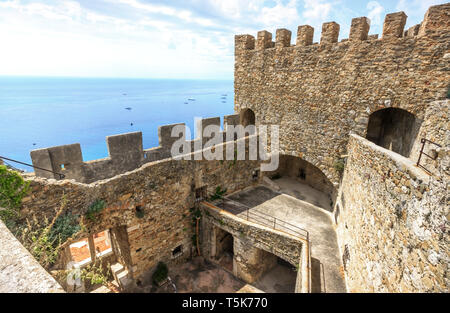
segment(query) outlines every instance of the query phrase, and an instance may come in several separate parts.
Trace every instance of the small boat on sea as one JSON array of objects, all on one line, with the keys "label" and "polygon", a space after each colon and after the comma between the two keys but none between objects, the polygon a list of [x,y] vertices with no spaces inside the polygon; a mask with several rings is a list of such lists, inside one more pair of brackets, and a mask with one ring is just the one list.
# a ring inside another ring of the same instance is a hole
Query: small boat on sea
[{"label": "small boat on sea", "polygon": [[124,108],[127,110],[133,110],[131,109],[133,108],[129,107]]},{"label": "small boat on sea", "polygon": [[195,99],[193,98],[188,98],[188,101],[195,101]]}]

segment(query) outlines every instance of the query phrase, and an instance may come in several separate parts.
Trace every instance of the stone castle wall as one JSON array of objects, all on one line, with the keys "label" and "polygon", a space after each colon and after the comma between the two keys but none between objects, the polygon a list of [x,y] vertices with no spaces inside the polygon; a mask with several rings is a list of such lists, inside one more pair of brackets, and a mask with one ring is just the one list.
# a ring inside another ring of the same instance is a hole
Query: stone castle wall
[{"label": "stone castle wall", "polygon": [[296,283],[295,292],[308,292],[309,281],[308,254],[307,240],[296,236],[248,221],[208,203],[202,203],[201,207],[203,212],[202,223],[202,252],[205,257],[214,260],[217,254],[219,248],[217,245],[217,229],[223,230],[229,233],[233,236],[233,271],[235,275],[248,283],[253,283],[261,277],[266,271],[274,266],[277,262],[276,257],[280,257],[291,264],[298,269]]},{"label": "stone castle wall", "polygon": [[403,12],[386,15],[382,37],[368,35],[370,27],[366,17],[352,19],[350,38],[338,41],[340,26],[334,22],[323,25],[320,43],[313,43],[313,28],[309,26],[299,26],[295,45],[291,45],[291,31],[284,29],[277,29],[275,43],[270,32],[260,31],[256,39],[250,35],[239,35],[235,37],[235,112],[251,109],[256,115],[256,124],[280,124],[280,145],[282,154],[298,156],[320,168],[333,183],[339,183],[339,174],[332,165],[340,156],[345,154],[350,131],[365,137],[370,114],[384,108],[401,108],[415,115],[419,121],[424,120],[426,107],[431,101],[445,99],[450,77],[450,3],[429,8],[421,24],[404,31],[407,16]]},{"label": "stone castle wall", "polygon": [[[191,209],[195,204],[195,189],[207,186],[207,196],[213,194],[217,186],[232,192],[248,187],[256,183],[254,171],[259,168],[259,161],[196,161],[166,159],[145,164],[139,168],[111,178],[88,184],[80,183],[73,180],[58,180],[35,177],[26,178],[31,182],[31,191],[29,196],[23,199],[21,212],[24,219],[35,216],[42,221],[44,216],[51,219],[64,200],[65,210],[81,217],[95,200],[100,199],[106,201],[106,206],[93,223],[86,220],[85,231],[79,234],[76,238],[72,238],[71,243],[89,235],[111,228],[114,236],[120,236],[122,253],[117,256],[129,270],[135,278],[147,273],[160,261],[170,263],[182,261],[191,256],[192,238],[193,233]],[[180,245],[182,245],[183,254],[175,259],[170,252]],[[141,219],[136,214],[137,205],[145,212]],[[248,147],[248,138],[244,139]]]},{"label": "stone castle wall", "polygon": [[449,234],[448,230],[449,206],[448,200],[449,164],[450,159],[449,146],[441,151],[437,162],[439,163],[437,174],[430,176],[408,159],[398,154],[378,146],[356,135],[351,135],[348,147],[349,154],[335,212],[339,245],[341,249],[348,289],[353,292],[448,292],[449,281],[448,268],[450,251],[448,246]]},{"label": "stone castle wall", "polygon": [[[52,171],[57,173],[64,174],[66,179],[74,179],[79,182],[90,183],[95,181],[112,177],[135,169],[146,163],[164,159],[171,157],[171,149],[174,142],[182,138],[190,145],[192,151],[197,151],[197,143],[201,141],[204,145],[211,137],[206,136],[203,131],[207,125],[212,125],[220,127],[220,117],[203,118],[196,126],[200,135],[199,137],[193,140],[187,140],[186,133],[178,134],[178,137],[172,137],[172,132],[175,127],[181,126],[186,127],[184,123],[160,126],[158,129],[159,145],[160,146],[148,149],[143,149],[142,136],[142,132],[137,132],[115,135],[106,137],[106,141],[108,150],[108,157],[101,159],[84,162],[80,143],[52,147],[34,150],[30,154],[34,166]],[[239,125],[239,115],[229,115],[224,117],[223,131],[221,133],[224,143],[227,138],[227,125]],[[60,179],[59,175],[36,168],[35,171],[36,176],[50,178]]]}]

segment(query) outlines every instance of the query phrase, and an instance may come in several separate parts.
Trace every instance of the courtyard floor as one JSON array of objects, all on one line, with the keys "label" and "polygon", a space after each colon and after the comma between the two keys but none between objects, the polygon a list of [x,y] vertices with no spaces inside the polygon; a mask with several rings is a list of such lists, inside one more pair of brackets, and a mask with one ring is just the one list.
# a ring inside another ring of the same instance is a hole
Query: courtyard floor
[{"label": "courtyard floor", "polygon": [[[237,292],[246,285],[245,283],[235,277],[229,272],[210,262],[199,258],[197,258],[181,265],[169,268],[169,276],[176,286],[178,293],[232,293]],[[169,282],[160,288],[155,292],[162,293],[174,293],[174,288]]]},{"label": "courtyard floor", "polygon": [[[302,184],[293,178],[284,177],[273,181],[281,189],[277,191],[264,186],[251,187],[226,197],[234,202],[231,203],[226,201],[220,207],[244,218],[247,210],[256,210],[306,230],[309,232],[311,244],[312,270],[312,292],[347,292],[342,271],[342,264],[335,231],[332,220],[332,215],[329,211],[331,201],[327,195],[306,185]],[[244,205],[239,207],[239,203]]]}]

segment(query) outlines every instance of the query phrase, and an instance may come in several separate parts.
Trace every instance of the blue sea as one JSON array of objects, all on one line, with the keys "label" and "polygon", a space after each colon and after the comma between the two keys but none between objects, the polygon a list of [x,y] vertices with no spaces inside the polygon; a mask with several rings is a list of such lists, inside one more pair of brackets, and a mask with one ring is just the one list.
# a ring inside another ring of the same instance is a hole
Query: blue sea
[{"label": "blue sea", "polygon": [[[0,77],[0,156],[7,157],[31,164],[30,151],[35,149],[80,142],[84,161],[92,160],[108,156],[105,136],[138,131],[143,132],[143,143],[144,149],[158,146],[158,126],[183,122],[191,129],[191,137],[194,137],[194,118],[220,116],[223,123],[223,116],[234,113],[233,81],[148,79],[78,78]],[[33,168],[8,162],[18,168],[29,171]]]}]

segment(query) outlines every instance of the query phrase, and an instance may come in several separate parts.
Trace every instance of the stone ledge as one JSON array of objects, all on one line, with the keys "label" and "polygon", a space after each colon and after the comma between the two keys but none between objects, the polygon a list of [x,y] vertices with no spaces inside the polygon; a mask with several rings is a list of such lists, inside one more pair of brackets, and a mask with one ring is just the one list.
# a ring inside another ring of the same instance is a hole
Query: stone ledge
[{"label": "stone ledge", "polygon": [[63,288],[56,281],[34,258],[26,249],[14,236],[0,220],[0,292],[5,293],[60,293],[64,292]]}]

